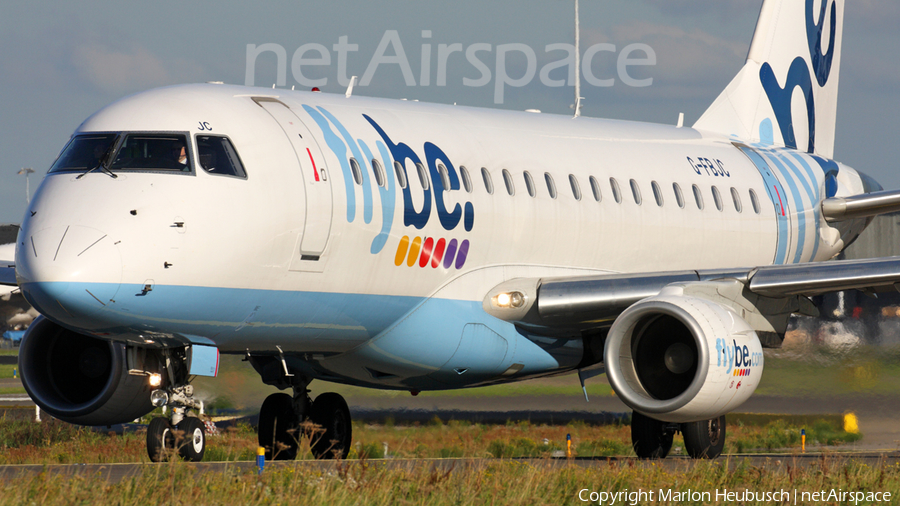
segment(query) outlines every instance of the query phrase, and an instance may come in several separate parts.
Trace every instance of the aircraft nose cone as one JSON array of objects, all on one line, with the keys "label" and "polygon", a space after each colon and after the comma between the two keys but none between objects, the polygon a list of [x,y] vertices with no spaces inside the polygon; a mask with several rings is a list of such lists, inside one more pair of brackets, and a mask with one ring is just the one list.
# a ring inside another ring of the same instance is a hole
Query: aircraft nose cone
[{"label": "aircraft nose cone", "polygon": [[121,283],[122,273],[122,259],[117,247],[106,233],[93,228],[75,225],[47,228],[33,232],[27,230],[20,234],[20,243],[17,249],[16,273],[20,288],[28,301],[43,314],[64,323],[85,324],[78,319],[103,310],[113,301]]}]

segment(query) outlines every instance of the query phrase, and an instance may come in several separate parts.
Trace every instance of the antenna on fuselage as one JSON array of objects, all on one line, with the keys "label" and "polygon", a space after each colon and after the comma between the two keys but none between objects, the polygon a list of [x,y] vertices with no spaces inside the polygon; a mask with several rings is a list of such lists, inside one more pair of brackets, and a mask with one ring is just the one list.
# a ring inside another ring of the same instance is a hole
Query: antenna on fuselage
[{"label": "antenna on fuselage", "polygon": [[357,76],[353,75],[355,76],[352,76],[349,84],[347,89],[345,93],[345,97],[349,98],[352,94],[353,88],[355,84],[357,81]]},{"label": "antenna on fuselage", "polygon": [[573,119],[580,116],[582,98],[580,95],[581,82],[580,61],[580,32],[579,9],[579,1],[575,0],[575,101],[572,107],[574,110],[574,114]]}]

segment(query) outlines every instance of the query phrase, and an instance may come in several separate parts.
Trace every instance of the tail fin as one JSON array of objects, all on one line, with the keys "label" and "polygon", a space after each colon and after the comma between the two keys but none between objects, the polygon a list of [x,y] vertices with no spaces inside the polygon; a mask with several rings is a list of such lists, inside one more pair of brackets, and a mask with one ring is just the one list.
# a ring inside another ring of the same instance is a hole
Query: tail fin
[{"label": "tail fin", "polygon": [[833,157],[844,5],[845,0],[764,0],[745,66],[695,124],[694,128],[735,136],[744,141],[782,145],[803,150],[829,158]]}]

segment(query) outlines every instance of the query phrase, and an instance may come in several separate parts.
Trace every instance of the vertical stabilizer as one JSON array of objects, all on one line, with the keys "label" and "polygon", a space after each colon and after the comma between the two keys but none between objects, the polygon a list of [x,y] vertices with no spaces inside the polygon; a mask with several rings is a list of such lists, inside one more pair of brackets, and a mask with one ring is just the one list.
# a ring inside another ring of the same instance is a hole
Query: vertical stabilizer
[{"label": "vertical stabilizer", "polygon": [[833,156],[844,5],[845,0],[764,0],[745,66],[695,124],[694,128],[735,136],[743,141],[788,146],[829,158]]}]

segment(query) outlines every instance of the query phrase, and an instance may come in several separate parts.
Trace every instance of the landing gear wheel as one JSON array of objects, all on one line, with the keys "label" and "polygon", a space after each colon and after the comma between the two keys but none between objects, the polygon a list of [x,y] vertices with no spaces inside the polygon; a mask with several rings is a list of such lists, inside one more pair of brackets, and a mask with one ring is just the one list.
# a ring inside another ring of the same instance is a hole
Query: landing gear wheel
[{"label": "landing gear wheel", "polygon": [[179,453],[184,460],[195,462],[201,462],[205,451],[205,444],[206,440],[205,425],[199,418],[193,417],[187,417],[177,424],[176,429],[182,433],[178,442],[178,449]]},{"label": "landing gear wheel", "polygon": [[148,427],[146,444],[149,458],[153,462],[162,462],[167,460],[170,455],[175,451],[175,436],[167,418],[157,417],[152,419]]},{"label": "landing gear wheel", "polygon": [[294,460],[298,452],[299,422],[298,418],[294,411],[292,397],[283,393],[275,393],[266,398],[260,410],[258,426],[258,437],[259,445],[265,449],[265,460]]},{"label": "landing gear wheel", "polygon": [[674,434],[666,429],[666,423],[652,418],[635,411],[632,414],[631,426],[632,432],[632,441],[634,450],[639,459],[662,459],[666,457],[672,447]]},{"label": "landing gear wheel", "polygon": [[316,398],[312,405],[310,416],[312,422],[320,427],[312,433],[310,447],[313,454],[317,459],[345,459],[348,455],[351,443],[352,435],[351,416],[346,402],[338,393],[323,393]]},{"label": "landing gear wheel", "polygon": [[726,437],[726,423],[725,414],[720,417],[696,422],[684,423],[681,429],[684,439],[686,451],[693,459],[715,459],[722,453]]}]

